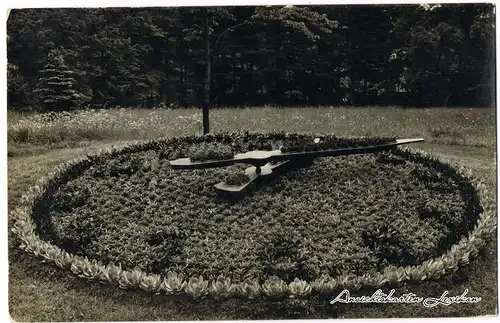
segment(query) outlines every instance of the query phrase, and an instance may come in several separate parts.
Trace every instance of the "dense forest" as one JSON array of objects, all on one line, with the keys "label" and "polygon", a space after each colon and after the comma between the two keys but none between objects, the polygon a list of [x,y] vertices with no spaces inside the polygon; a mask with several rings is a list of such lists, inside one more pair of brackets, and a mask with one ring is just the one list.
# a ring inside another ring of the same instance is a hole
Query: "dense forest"
[{"label": "dense forest", "polygon": [[495,88],[494,6],[490,4],[447,4],[449,5],[288,6],[193,8],[107,8],[85,9],[32,9],[12,10],[8,20],[8,105],[10,109],[36,108],[43,110],[60,110],[89,107],[178,107],[189,106],[332,105],[466,106],[490,106],[494,104]]}]

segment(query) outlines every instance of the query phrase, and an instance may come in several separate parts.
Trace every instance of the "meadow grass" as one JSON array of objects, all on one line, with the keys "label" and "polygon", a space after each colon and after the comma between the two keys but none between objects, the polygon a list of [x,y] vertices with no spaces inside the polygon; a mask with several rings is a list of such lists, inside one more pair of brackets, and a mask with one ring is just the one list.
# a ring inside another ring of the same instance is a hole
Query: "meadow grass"
[{"label": "meadow grass", "polygon": [[[394,136],[402,138],[423,137],[427,142],[482,147],[493,147],[495,143],[495,110],[488,108],[455,109],[451,108],[429,108],[423,109],[326,107],[282,108],[263,107],[239,109],[211,109],[210,114],[211,132],[248,130],[257,131],[291,131],[306,132],[313,131],[353,137],[368,136]],[[109,140],[142,140],[198,133],[202,133],[202,117],[200,109],[147,110],[143,109],[113,109],[111,110],[85,110],[51,120],[41,114],[24,115],[14,112],[8,113],[8,141],[10,145],[50,145],[70,142]]]},{"label": "meadow grass", "polygon": [[[446,290],[453,296],[460,295],[468,288],[468,295],[482,297],[482,301],[475,304],[456,304],[428,309],[419,304],[342,304],[337,307],[322,303],[308,310],[285,303],[234,300],[223,302],[195,301],[156,295],[147,295],[137,291],[126,291],[82,280],[20,250],[14,235],[9,232],[9,311],[15,321],[113,321],[227,319],[270,319],[295,317],[306,318],[358,318],[469,316],[496,314],[497,309],[497,270],[496,239],[467,267],[440,281],[396,288],[397,295],[411,292],[423,297],[438,297]],[[426,142],[415,146],[466,166],[492,190],[496,193],[495,128],[494,109],[448,109],[308,108],[279,109],[266,107],[258,109],[215,109],[211,111],[211,125],[213,131],[257,130],[262,131],[274,130],[333,133],[344,136],[393,135],[400,137],[424,137]],[[46,121],[39,115],[8,114],[9,149],[23,147],[27,153],[8,157],[8,206],[10,211],[20,204],[22,194],[41,177],[58,165],[68,160],[95,152],[102,148],[127,144],[127,140],[148,139],[201,132],[201,115],[199,109],[160,111],[132,110],[87,111],[78,113],[69,120]],[[62,149],[40,148],[63,142],[67,147]],[[95,140],[83,148],[81,142]],[[360,295],[372,295],[367,291]]]}]

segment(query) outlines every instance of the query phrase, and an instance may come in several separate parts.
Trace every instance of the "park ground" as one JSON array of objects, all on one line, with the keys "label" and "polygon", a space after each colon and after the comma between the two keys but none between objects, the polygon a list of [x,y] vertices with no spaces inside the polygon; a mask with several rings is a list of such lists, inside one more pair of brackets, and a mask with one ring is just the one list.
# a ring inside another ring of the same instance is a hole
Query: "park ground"
[{"label": "park ground", "polygon": [[[9,233],[9,312],[15,321],[114,321],[226,319],[269,319],[299,316],[303,318],[357,318],[477,316],[497,314],[497,254],[496,237],[470,266],[438,282],[429,282],[416,286],[404,286],[396,289],[397,296],[411,292],[423,297],[438,297],[446,291],[453,296],[461,295],[467,288],[469,296],[482,297],[481,302],[474,304],[459,304],[426,308],[419,304],[378,304],[362,305],[344,304],[337,307],[328,304],[299,310],[300,315],[286,305],[233,300],[220,303],[208,301],[192,301],[119,289],[81,280],[20,250],[14,236]],[[212,132],[245,130],[258,131],[320,132],[352,137],[365,136],[395,136],[399,138],[424,137],[426,142],[413,146],[467,167],[492,190],[496,192],[496,110],[489,108],[434,108],[412,109],[390,108],[281,108],[263,107],[247,109],[215,109],[210,112]],[[29,113],[8,112],[8,206],[10,211],[19,205],[21,196],[36,180],[63,162],[109,147],[125,145],[132,141],[201,133],[201,112],[197,109],[161,110],[117,109],[108,111],[86,110],[75,115],[53,120]]]}]

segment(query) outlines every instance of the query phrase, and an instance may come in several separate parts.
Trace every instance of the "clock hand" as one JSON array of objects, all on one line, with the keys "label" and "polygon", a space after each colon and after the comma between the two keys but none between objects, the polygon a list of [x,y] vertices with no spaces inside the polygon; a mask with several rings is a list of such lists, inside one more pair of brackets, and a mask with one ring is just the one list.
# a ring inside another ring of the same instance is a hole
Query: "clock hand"
[{"label": "clock hand", "polygon": [[260,168],[269,162],[275,162],[288,160],[303,157],[315,158],[322,157],[330,157],[369,153],[383,151],[391,149],[399,145],[425,141],[421,137],[414,139],[399,139],[394,142],[380,145],[334,149],[317,151],[282,153],[280,150],[266,151],[259,150],[236,154],[233,159],[201,161],[193,161],[189,158],[183,158],[170,161],[172,169],[198,169],[222,167],[229,166],[238,163],[244,163],[251,164],[257,167],[257,172],[259,172]]}]

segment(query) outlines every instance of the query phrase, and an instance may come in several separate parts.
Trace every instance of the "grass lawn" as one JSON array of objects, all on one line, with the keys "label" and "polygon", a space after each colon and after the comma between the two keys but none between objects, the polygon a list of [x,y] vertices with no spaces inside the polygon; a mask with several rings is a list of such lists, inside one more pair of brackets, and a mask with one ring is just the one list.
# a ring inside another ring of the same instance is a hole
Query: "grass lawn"
[{"label": "grass lawn", "polygon": [[[137,291],[127,291],[81,280],[20,250],[11,233],[9,239],[9,308],[14,321],[112,321],[226,319],[270,319],[298,315],[302,318],[330,318],[471,316],[495,314],[497,310],[497,270],[496,238],[470,266],[441,281],[397,288],[396,295],[411,292],[423,297],[438,297],[447,289],[452,297],[460,295],[468,288],[468,295],[481,297],[482,301],[475,304],[458,304],[426,308],[419,304],[381,304],[377,305],[343,304],[336,306],[325,304],[314,306],[314,311],[294,313],[295,309],[282,310],[287,305],[235,300],[218,303],[207,301],[192,301],[164,296],[150,296]],[[211,111],[211,126],[213,131],[235,131],[245,129],[259,131],[280,130],[306,132],[327,132],[342,136],[396,136],[401,138],[424,137],[426,142],[414,146],[467,166],[492,189],[496,192],[495,127],[495,111],[491,109],[473,109],[323,108],[302,108],[284,109],[267,107],[256,109],[220,109]],[[148,111],[135,109],[131,110],[95,111],[83,112],[67,120],[48,121],[36,116],[24,116],[14,113],[8,114],[8,204],[10,210],[16,207],[24,191],[40,177],[62,162],[112,145],[119,146],[136,139],[146,139],[195,133],[200,131],[201,115],[197,110]],[[370,295],[374,292],[364,291],[359,295]]]}]

